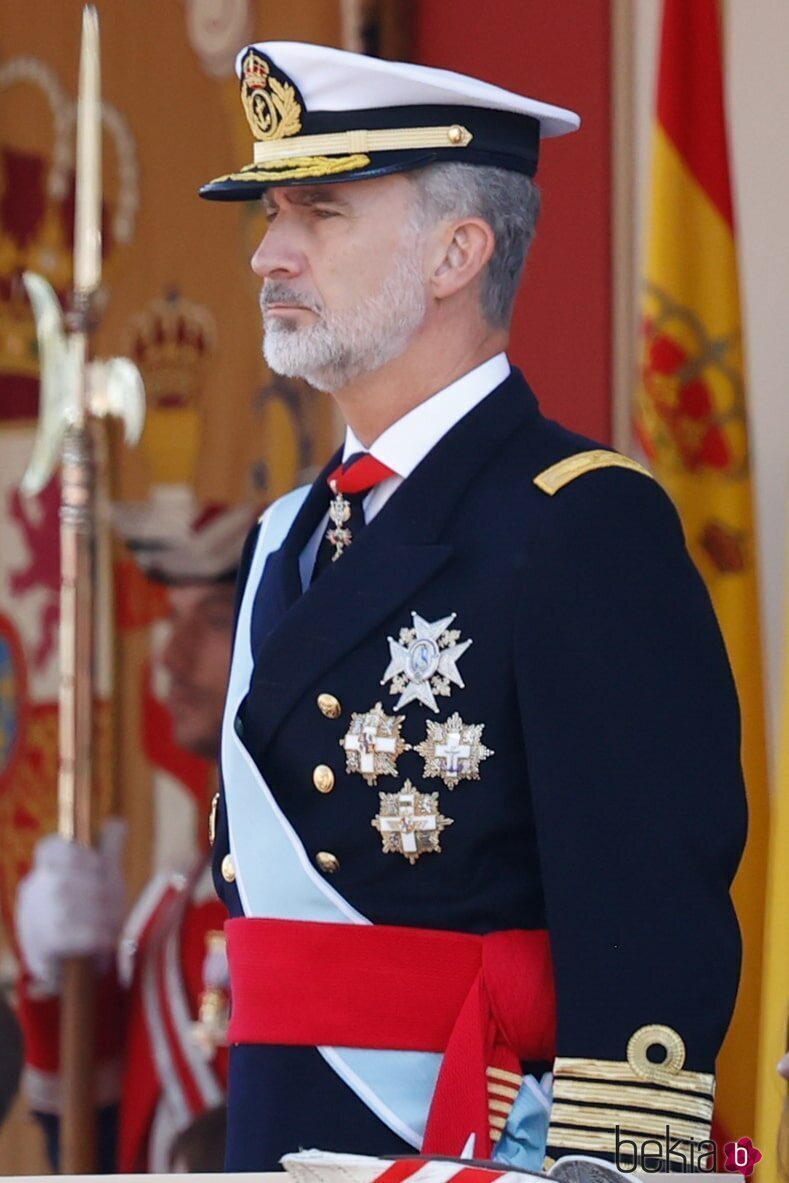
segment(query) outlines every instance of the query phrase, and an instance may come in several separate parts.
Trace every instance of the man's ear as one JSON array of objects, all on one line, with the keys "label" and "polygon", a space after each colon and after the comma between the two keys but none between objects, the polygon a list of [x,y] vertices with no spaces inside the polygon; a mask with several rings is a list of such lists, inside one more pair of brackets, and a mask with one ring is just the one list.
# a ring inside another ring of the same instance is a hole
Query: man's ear
[{"label": "man's ear", "polygon": [[430,286],[435,299],[445,299],[469,285],[479,274],[488,263],[495,245],[495,237],[489,224],[480,218],[467,218],[448,227],[442,239],[442,250],[439,260],[430,276]]}]

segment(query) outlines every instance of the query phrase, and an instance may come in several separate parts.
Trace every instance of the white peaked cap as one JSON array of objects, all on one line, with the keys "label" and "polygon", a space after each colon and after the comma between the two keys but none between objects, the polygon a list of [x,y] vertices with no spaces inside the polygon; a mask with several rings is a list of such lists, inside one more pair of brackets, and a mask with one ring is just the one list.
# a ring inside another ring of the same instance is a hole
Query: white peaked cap
[{"label": "white peaked cap", "polygon": [[574,112],[453,71],[417,64],[391,61],[308,43],[273,41],[248,45],[237,55],[236,66],[244,109],[255,139],[252,163],[203,187],[201,195],[214,199],[237,200],[257,197],[267,186],[353,180],[416,168],[434,162],[449,160],[501,167],[533,176],[536,169],[540,140],[578,130],[581,118]]}]

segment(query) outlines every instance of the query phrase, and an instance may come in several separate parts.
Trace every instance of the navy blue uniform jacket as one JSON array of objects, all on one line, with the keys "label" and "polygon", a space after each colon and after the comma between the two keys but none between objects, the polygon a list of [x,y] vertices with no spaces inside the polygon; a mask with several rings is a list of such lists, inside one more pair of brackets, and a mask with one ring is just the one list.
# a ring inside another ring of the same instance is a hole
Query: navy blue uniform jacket
[{"label": "navy blue uniform jacket", "polygon": [[[375,923],[483,933],[516,928],[548,928],[555,971],[558,1021],[556,1076],[549,1155],[585,1151],[611,1158],[614,1125],[645,1136],[670,1113],[677,1121],[710,1093],[709,1078],[732,1012],[739,976],[740,938],[728,890],[744,845],[745,824],[738,705],[724,645],[704,586],[686,550],[677,511],[656,480],[617,466],[586,472],[550,497],[534,484],[536,475],[565,457],[600,446],[545,418],[521,374],[516,370],[445,435],[339,560],[302,594],[297,559],[329,506],[325,478],[339,457],[318,477],[283,546],[269,560],[262,579],[263,637],[242,718],[243,740],[311,857],[332,851],[339,863],[331,884]],[[307,1146],[366,1153],[413,1152],[371,1114],[312,1048],[243,1046],[230,1049],[229,1169],[274,1169],[280,1154]],[[422,756],[410,750],[398,759],[399,780],[384,776],[373,789],[357,774],[347,774],[340,744],[352,714],[381,702],[391,715],[396,701],[380,683],[389,661],[388,637],[411,625],[412,610],[430,622],[456,612],[453,627],[473,643],[457,665],[465,684],[438,701],[438,715],[416,703],[404,707],[403,737],[414,746],[425,738],[425,721],[460,713],[465,723],[485,723],[483,742],[496,753],[481,765],[479,781],[462,781],[450,794],[437,779],[424,780]],[[442,835],[442,853],[424,854],[413,866],[398,854],[385,854],[371,822],[379,790],[392,792],[408,777],[421,792],[441,791],[441,809],[455,821]],[[655,1023],[680,1039],[681,1068],[667,1089],[632,1068],[631,1036]],[[243,915],[237,891],[219,872],[228,844],[224,803],[220,799],[215,854],[215,884],[233,916]],[[337,777],[334,792],[317,793],[312,773],[326,763]],[[326,718],[315,704],[323,691],[342,704],[340,718]]]}]

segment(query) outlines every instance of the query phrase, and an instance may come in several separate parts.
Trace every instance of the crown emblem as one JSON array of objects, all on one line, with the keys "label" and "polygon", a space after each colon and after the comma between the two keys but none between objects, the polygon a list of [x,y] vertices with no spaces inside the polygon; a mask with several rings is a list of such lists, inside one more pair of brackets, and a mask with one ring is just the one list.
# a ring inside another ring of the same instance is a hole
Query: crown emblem
[{"label": "crown emblem", "polygon": [[241,83],[241,99],[248,122],[255,138],[264,141],[276,140],[296,135],[301,131],[301,121],[304,105],[302,97],[292,81],[284,74],[265,56],[250,48],[243,59]]},{"label": "crown emblem", "polygon": [[[76,104],[64,91],[55,73],[41,60],[28,56],[13,58],[0,65],[0,92],[23,86],[33,86],[46,98],[46,103],[27,104],[24,111],[46,112],[47,127],[33,121],[32,132],[54,142],[51,160],[7,145],[0,152],[0,370],[6,394],[14,383],[25,382],[25,393],[14,400],[27,408],[25,414],[34,414],[39,366],[35,324],[30,303],[18,279],[25,270],[44,276],[63,299],[72,281],[71,221],[73,216],[70,206],[73,194],[74,136]],[[126,121],[115,108],[104,102],[102,109],[103,123],[112,140],[122,182],[114,209],[105,211],[104,247],[105,257],[132,240],[139,197],[139,183],[136,147]]]},{"label": "crown emblem", "polygon": [[216,329],[214,320],[207,308],[196,304],[173,292],[164,298],[158,297],[151,300],[144,310],[132,318],[124,332],[122,348],[125,354],[135,362],[143,377],[147,401],[146,421],[141,446],[151,467],[151,478],[154,483],[192,483],[200,445],[201,400],[208,366],[216,345]]}]

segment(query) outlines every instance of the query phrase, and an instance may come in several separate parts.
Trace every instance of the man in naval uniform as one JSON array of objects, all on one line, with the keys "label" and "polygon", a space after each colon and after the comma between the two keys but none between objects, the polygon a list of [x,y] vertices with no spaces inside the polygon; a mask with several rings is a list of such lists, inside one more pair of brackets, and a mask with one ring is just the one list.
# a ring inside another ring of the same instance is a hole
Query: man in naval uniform
[{"label": "man in naval uniform", "polygon": [[[58,1029],[62,958],[72,955],[93,955],[97,964],[97,1034],[98,1168],[103,1171],[169,1171],[171,1143],[194,1119],[224,1102],[227,1062],[221,1011],[227,1007],[226,964],[220,944],[224,911],[212,889],[205,827],[199,826],[199,847],[188,864],[159,867],[126,917],[118,819],[110,819],[99,851],[85,849],[51,834],[38,842],[31,871],[20,884],[16,924],[26,972],[20,984],[20,1007],[25,1036],[27,1098],[45,1132],[50,1159],[57,1167],[61,1094]],[[169,518],[154,500],[143,504],[115,506],[116,522],[143,572],[168,587],[170,630],[159,660],[168,680],[166,700],[177,744],[193,754],[212,759],[217,753],[231,641],[234,581],[252,514],[245,506],[203,509],[178,503]]]},{"label": "man in naval uniform", "polygon": [[301,377],[333,396],[347,423],[345,443],[310,487],[275,502],[249,541],[244,562],[223,740],[214,878],[232,916],[226,925],[232,993],[227,1166],[235,1170],[272,1170],[283,1153],[305,1147],[378,1154],[423,1152],[497,1159],[533,1168],[571,1152],[679,1167],[710,1137],[715,1058],[729,1023],[738,982],[741,942],[728,890],[743,847],[745,823],[737,699],[719,630],[669,498],[641,466],[545,418],[524,378],[506,359],[512,306],[538,212],[535,172],[540,141],[577,129],[578,116],[468,77],[294,42],[248,46],[237,58],[242,100],[255,140],[253,161],[203,187],[206,198],[262,201],[269,227],[251,262],[261,286],[265,357],[274,371]]}]

